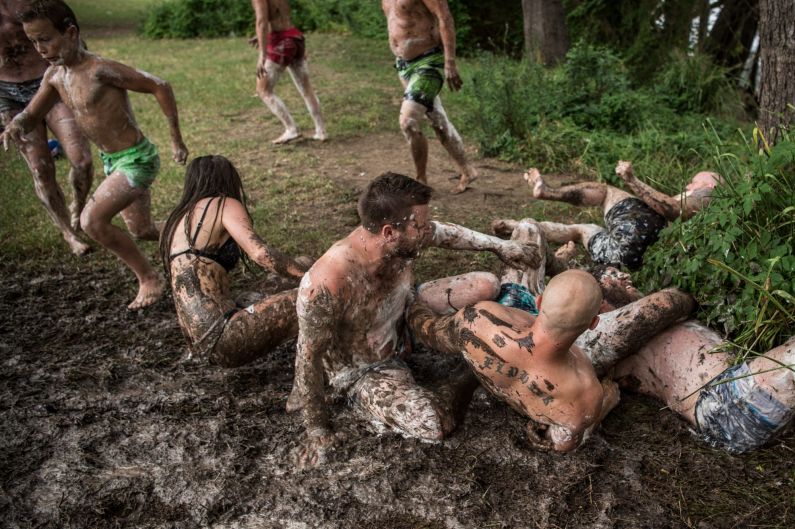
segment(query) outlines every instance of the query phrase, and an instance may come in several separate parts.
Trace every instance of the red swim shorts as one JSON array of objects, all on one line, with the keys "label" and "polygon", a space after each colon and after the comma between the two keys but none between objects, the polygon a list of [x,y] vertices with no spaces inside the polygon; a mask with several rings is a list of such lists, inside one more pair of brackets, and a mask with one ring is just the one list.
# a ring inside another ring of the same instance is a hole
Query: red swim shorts
[{"label": "red swim shorts", "polygon": [[282,31],[275,31],[268,34],[267,41],[267,56],[269,60],[283,66],[288,66],[304,58],[305,50],[305,46],[303,34],[295,27]]}]

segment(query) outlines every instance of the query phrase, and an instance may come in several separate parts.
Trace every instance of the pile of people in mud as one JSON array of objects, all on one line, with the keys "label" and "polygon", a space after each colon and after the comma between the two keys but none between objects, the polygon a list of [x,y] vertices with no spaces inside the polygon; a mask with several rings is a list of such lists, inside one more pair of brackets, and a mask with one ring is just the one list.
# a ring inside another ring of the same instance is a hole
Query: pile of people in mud
[{"label": "pile of people in mud", "polygon": [[[757,358],[735,365],[720,335],[689,317],[696,305],[690,294],[673,288],[643,296],[624,271],[641,267],[644,252],[669,220],[690,217],[706,204],[723,179],[716,173],[698,172],[680,195],[666,196],[637,179],[629,162],[620,161],[615,172],[633,193],[592,181],[553,189],[534,168],[523,175],[534,198],[604,209],[604,226],[503,219],[493,221],[493,236],[430,218],[431,188],[426,185],[427,143],[420,126],[424,115],[462,172],[454,192],[464,191],[476,175],[438,97],[446,79],[451,90],[462,87],[455,63],[455,31],[445,0],[384,0],[390,43],[405,91],[399,119],[416,166],[416,179],[387,171],[369,183],[357,202],[361,224],[317,259],[293,258],[268,245],[254,230],[241,179],[232,162],[220,155],[196,157],[187,166],[182,197],[161,229],[151,221],[149,189],[159,170],[158,149],[144,137],[135,120],[127,91],[153,94],[169,123],[174,161],[184,165],[189,155],[182,139],[174,94],[167,81],[86,51],[74,13],[62,0],[0,1],[3,55],[0,90],[4,145],[14,141],[31,169],[39,196],[75,255],[90,250],[79,236],[79,229],[127,263],[139,281],[139,291],[129,309],[142,309],[162,297],[164,282],[128,234],[110,222],[119,212],[134,238],[157,240],[181,326],[194,354],[226,368],[256,360],[297,336],[294,383],[285,408],[301,415],[307,431],[296,453],[301,466],[323,463],[343,439],[332,430],[326,393],[343,397],[364,419],[417,439],[440,440],[452,433],[479,386],[528,419],[527,438],[538,449],[567,452],[578,448],[619,401],[620,388],[655,396],[686,420],[701,440],[734,453],[763,446],[788,426],[795,408],[795,338]],[[256,91],[286,129],[274,143],[290,142],[300,135],[288,109],[272,90],[283,70],[288,69],[315,123],[315,140],[327,138],[319,104],[309,81],[302,34],[291,25],[288,0],[254,0],[259,56]],[[500,277],[481,270],[414,285],[411,266],[424,248],[431,247],[494,252],[505,265]],[[239,305],[231,294],[229,273],[241,259],[298,282],[301,286]],[[435,354],[462,356],[462,368],[429,388],[417,384],[405,359],[419,343]],[[60,139],[70,164],[75,198],[69,213],[55,179],[45,126]],[[92,172],[88,139],[99,147],[106,177],[88,201]],[[593,266],[590,271],[570,268],[578,243],[588,250]]]}]

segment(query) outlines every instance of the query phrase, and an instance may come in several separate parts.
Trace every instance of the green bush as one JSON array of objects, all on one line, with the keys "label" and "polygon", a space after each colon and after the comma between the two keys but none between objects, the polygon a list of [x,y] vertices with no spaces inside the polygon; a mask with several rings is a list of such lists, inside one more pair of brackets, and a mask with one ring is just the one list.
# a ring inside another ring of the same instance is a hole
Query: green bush
[{"label": "green bush", "polygon": [[686,222],[677,221],[663,231],[659,241],[647,251],[639,278],[641,287],[648,291],[674,285],[694,293],[700,305],[699,317],[711,324],[720,326],[739,347],[742,356],[766,351],[784,342],[795,330],[795,257],[792,253],[795,237],[795,144],[789,136],[768,152],[757,152],[750,142],[745,156],[726,153],[725,146],[718,144],[713,161],[715,170],[724,176],[726,183],[718,188],[715,197],[707,207]]},{"label": "green bush", "polygon": [[656,77],[654,84],[655,90],[668,104],[671,108],[679,112],[712,112],[731,113],[736,112],[742,105],[739,95],[728,78],[726,69],[715,65],[708,56],[699,53],[685,54],[675,50],[671,55],[665,66]]},{"label": "green bush", "polygon": [[253,9],[249,0],[170,0],[153,6],[144,22],[142,33],[149,38],[176,38],[213,37],[249,35],[253,32],[254,22]]}]

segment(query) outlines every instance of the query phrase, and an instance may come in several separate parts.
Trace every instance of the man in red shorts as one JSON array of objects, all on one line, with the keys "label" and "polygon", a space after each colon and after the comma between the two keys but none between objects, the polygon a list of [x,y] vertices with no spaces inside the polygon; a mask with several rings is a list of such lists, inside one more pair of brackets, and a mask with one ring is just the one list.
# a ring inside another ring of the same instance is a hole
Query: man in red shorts
[{"label": "man in red shorts", "polygon": [[327,137],[318,99],[311,87],[305,53],[305,46],[303,34],[291,24],[289,0],[251,0],[256,16],[256,37],[260,55],[257,66],[257,93],[272,112],[284,125],[285,131],[279,138],[272,140],[274,144],[286,143],[302,136],[285,104],[274,92],[275,83],[287,68],[296,87],[303,98],[315,125],[314,139],[322,141]]}]

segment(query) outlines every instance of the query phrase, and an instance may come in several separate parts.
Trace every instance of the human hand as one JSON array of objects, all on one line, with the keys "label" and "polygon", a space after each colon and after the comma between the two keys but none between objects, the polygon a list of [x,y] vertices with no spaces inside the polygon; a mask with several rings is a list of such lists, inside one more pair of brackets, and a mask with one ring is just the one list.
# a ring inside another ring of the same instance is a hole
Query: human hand
[{"label": "human hand", "polygon": [[526,430],[528,441],[533,448],[544,451],[554,451],[554,446],[551,440],[545,438],[545,435],[548,429],[548,425],[539,423],[532,420],[530,420],[527,425]]},{"label": "human hand", "polygon": [[616,175],[620,178],[625,182],[629,182],[635,180],[635,177],[633,171],[632,164],[630,161],[626,161],[620,160],[615,169]]},{"label": "human hand", "polygon": [[259,43],[258,38],[255,34],[254,36],[248,39],[248,44],[252,47],[256,49],[260,48],[259,47]]},{"label": "human hand", "polygon": [[537,245],[529,243],[523,243],[513,240],[503,241],[496,252],[499,258],[507,265],[513,268],[523,270],[529,268],[536,268],[540,265],[542,256],[539,253]]},{"label": "human hand", "polygon": [[449,61],[445,65],[445,76],[449,89],[453,91],[457,91],[461,89],[463,82],[458,72],[455,62]]},{"label": "human hand", "polygon": [[188,150],[183,141],[180,139],[172,142],[173,159],[177,164],[181,165],[185,165],[188,155]]},{"label": "human hand", "polygon": [[20,122],[21,119],[16,119],[22,114],[19,114],[7,124],[0,138],[2,138],[3,150],[8,151],[9,146],[12,141],[18,144],[28,143],[28,140],[25,136],[24,130]]},{"label": "human hand", "polygon": [[256,76],[261,79],[266,76],[266,71],[265,67],[267,59],[267,55],[265,53],[261,53],[257,65]]},{"label": "human hand", "polygon": [[307,431],[305,439],[299,445],[293,453],[293,457],[294,463],[298,470],[302,470],[319,466],[327,463],[335,448],[344,441],[344,436],[340,433],[336,433],[327,428],[316,428]]}]

